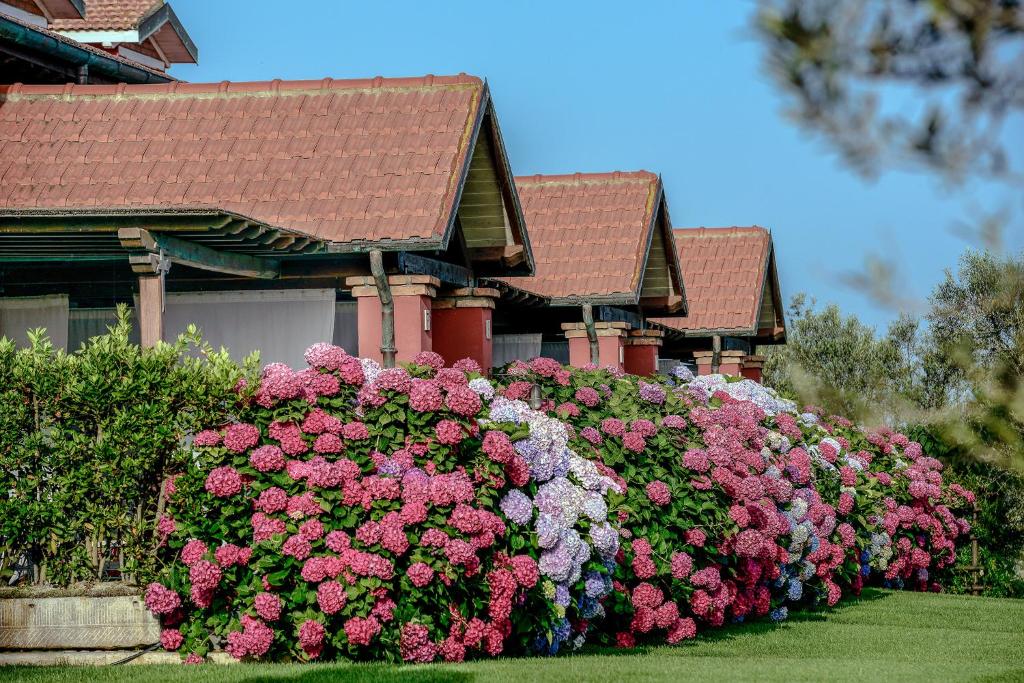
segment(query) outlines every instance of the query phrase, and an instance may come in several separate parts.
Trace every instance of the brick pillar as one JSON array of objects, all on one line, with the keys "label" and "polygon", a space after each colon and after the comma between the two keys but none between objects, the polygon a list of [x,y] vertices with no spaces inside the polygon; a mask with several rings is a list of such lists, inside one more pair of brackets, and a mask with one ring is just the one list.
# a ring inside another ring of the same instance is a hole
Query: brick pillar
[{"label": "brick pillar", "polygon": [[[624,344],[627,333],[630,327],[628,323],[616,322],[596,322],[595,327],[597,335],[599,351],[599,367],[612,366],[622,371],[624,359]],[[586,328],[583,323],[562,323],[561,327],[569,342],[570,364],[575,367],[584,367],[590,363],[590,351]]]},{"label": "brick pillar", "polygon": [[741,351],[720,351],[720,357],[719,372],[725,375],[736,376],[740,376],[741,367],[745,353]]},{"label": "brick pillar", "polygon": [[712,367],[713,351],[708,350],[704,351],[694,351],[693,354],[694,359],[697,366],[697,375],[708,375],[712,374]]},{"label": "brick pillar", "polygon": [[[432,301],[440,284],[438,280],[430,276],[415,275],[393,275],[388,278],[394,303],[396,361],[409,363],[419,352],[432,350]],[[379,361],[383,359],[380,350],[382,323],[382,309],[374,279],[368,276],[347,277],[346,284],[352,288],[352,294],[357,300],[359,355]]]},{"label": "brick pillar", "polygon": [[664,333],[660,330],[631,330],[624,341],[624,369],[627,373],[640,376],[648,376],[658,373],[658,350],[662,346]]},{"label": "brick pillar", "polygon": [[745,378],[760,382],[762,381],[762,370],[764,363],[764,356],[758,355],[748,355],[743,358],[741,369],[741,375]]},{"label": "brick pillar", "polygon": [[479,363],[485,374],[491,370],[493,362],[493,344],[492,323],[495,301],[499,296],[498,290],[489,288],[462,288],[446,294],[433,302],[433,350],[441,355],[449,365],[462,358],[470,358]]}]

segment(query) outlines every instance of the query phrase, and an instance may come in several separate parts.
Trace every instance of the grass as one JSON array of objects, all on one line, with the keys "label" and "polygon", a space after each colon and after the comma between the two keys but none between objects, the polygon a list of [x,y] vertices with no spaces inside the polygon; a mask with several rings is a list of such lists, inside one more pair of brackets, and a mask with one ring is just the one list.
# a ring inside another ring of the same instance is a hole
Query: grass
[{"label": "grass", "polygon": [[682,646],[650,648],[632,651],[596,650],[555,658],[504,659],[453,665],[405,666],[370,664],[167,666],[0,668],[0,681],[59,682],[86,681],[269,682],[322,683],[337,681],[364,683],[472,683],[476,681],[505,681],[516,683],[583,681],[801,681],[974,681],[992,683],[1024,680],[1024,600],[1014,600],[867,590],[861,598],[824,613],[795,614],[781,625],[762,622],[712,631]]}]

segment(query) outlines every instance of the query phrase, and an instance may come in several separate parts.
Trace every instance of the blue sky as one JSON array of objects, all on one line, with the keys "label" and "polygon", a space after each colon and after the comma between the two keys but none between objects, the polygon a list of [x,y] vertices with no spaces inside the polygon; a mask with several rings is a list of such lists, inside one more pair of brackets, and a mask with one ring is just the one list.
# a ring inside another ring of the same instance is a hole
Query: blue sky
[{"label": "blue sky", "polygon": [[[844,273],[863,270],[866,255],[879,254],[898,263],[902,298],[922,300],[967,244],[950,231],[955,222],[1004,208],[1012,210],[1011,247],[1024,247],[1021,202],[1004,187],[976,182],[965,188],[948,188],[928,175],[890,172],[871,182],[852,173],[826,146],[785,119],[783,97],[762,69],[761,48],[749,31],[754,3],[683,0],[676,2],[465,2],[460,0],[365,2],[310,0],[296,4],[234,0],[171,0],[174,8],[201,51],[199,67],[174,67],[172,74],[189,81],[249,80],[399,76],[467,72],[489,79],[514,173],[521,174],[645,169],[662,173],[675,226],[763,225],[773,230],[784,297],[802,291],[880,326],[896,315],[842,282]],[[1019,125],[1009,136],[1011,143],[1024,145],[1024,133]]]}]

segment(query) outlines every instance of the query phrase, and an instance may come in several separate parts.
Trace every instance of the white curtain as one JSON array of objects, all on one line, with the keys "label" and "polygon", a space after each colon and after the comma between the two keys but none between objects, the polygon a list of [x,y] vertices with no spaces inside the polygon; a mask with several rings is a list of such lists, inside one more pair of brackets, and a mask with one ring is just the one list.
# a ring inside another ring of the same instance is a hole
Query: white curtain
[{"label": "white curtain", "polygon": [[193,322],[200,329],[203,339],[215,348],[226,347],[237,361],[254,351],[259,350],[261,364],[280,362],[297,369],[304,366],[303,352],[313,343],[333,341],[334,335],[335,307],[335,289],[296,289],[292,290],[259,290],[189,293],[168,293],[165,298],[164,340],[173,340]]},{"label": "white curtain", "polygon": [[512,361],[517,359],[526,361],[541,355],[542,343],[542,334],[502,334],[493,336],[493,367],[500,367]]},{"label": "white curtain", "polygon": [[[84,309],[71,309],[69,313],[68,336],[68,349],[72,351],[79,349],[81,345],[93,337],[108,334],[108,328],[116,324],[117,320],[116,308],[88,308]],[[129,341],[135,344],[140,344],[140,333],[134,309],[129,309],[132,325]]]},{"label": "white curtain", "polygon": [[44,327],[54,347],[66,350],[68,342],[69,299],[66,294],[55,295],[32,297],[0,298],[0,336],[4,336],[12,340],[19,346],[28,346],[27,330]]},{"label": "white curtain", "polygon": [[334,330],[332,343],[346,350],[350,355],[358,355],[358,325],[357,302],[336,302],[335,309]]}]

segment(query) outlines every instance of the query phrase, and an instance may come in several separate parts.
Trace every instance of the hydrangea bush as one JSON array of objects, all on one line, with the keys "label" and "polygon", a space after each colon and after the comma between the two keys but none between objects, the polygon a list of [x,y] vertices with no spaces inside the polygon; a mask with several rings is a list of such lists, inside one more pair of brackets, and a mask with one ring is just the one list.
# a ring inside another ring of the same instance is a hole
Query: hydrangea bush
[{"label": "hydrangea bush", "polygon": [[526,651],[554,652],[567,643],[578,647],[610,590],[619,530],[607,521],[609,501],[621,485],[569,449],[567,425],[516,400],[495,396],[491,383],[467,360],[447,369],[437,354],[421,354],[409,368],[386,369],[329,345],[314,345],[306,353],[307,368],[297,371],[276,363],[265,367],[257,386],[239,385],[239,419],[195,434],[191,467],[165,482],[166,512],[159,524],[167,565],[161,581],[148,585],[145,604],[162,619],[162,645],[197,663],[213,648],[222,648],[238,659],[268,660],[336,658],[459,661],[467,657]]},{"label": "hydrangea bush", "polygon": [[[191,466],[165,483],[166,512],[159,525],[166,571],[146,592],[147,606],[162,618],[164,647],[198,663],[215,647],[243,660],[390,659],[423,662],[512,653],[552,654],[596,641],[628,648],[642,642],[678,642],[708,628],[759,617],[784,620],[790,609],[829,605],[869,583],[938,591],[930,573],[954,561],[956,542],[969,528],[953,511],[974,494],[942,481],[941,464],[904,435],[888,430],[868,431],[812,408],[803,412],[757,383],[718,376],[641,379],[606,369],[569,369],[548,358],[512,363],[493,385],[470,360],[447,367],[437,354],[423,353],[406,368],[386,369],[326,344],[308,350],[305,370],[270,364],[253,385],[238,385],[238,419],[195,434]],[[536,387],[541,396],[537,410],[527,404]]]},{"label": "hydrangea bush", "polygon": [[755,382],[719,376],[694,377],[684,369],[665,381],[632,377],[607,369],[568,370],[547,359],[513,363],[505,370],[502,394],[513,399],[528,395],[535,384],[542,388],[543,408],[572,426],[571,449],[593,460],[627,492],[616,512],[624,541],[613,576],[615,590],[605,600],[604,640],[627,648],[641,641],[678,642],[701,629],[761,616],[784,620],[790,608],[836,603],[845,592],[858,593],[867,580],[890,586],[938,590],[929,573],[954,561],[956,540],[970,528],[951,511],[974,496],[957,485],[943,486],[940,463],[903,435],[889,430],[865,431],[840,418],[811,410],[799,414],[795,405]]}]

